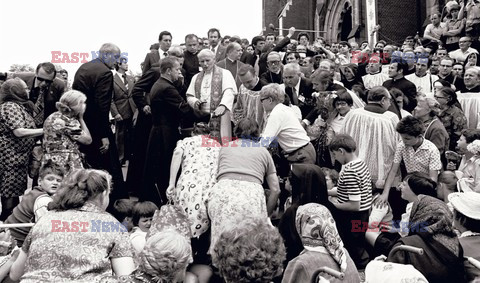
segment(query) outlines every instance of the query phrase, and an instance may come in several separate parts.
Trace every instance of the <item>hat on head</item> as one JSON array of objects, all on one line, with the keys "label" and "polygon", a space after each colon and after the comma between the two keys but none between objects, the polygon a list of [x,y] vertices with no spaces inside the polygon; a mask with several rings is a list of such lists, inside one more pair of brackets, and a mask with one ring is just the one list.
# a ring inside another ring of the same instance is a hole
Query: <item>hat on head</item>
[{"label": "hat on head", "polygon": [[460,5],[454,1],[450,1],[446,3],[445,6],[448,12],[451,12],[453,10],[460,10]]},{"label": "hat on head", "polygon": [[463,193],[452,193],[448,196],[448,200],[457,211],[468,217],[476,220],[480,220],[480,193],[472,192],[467,192]]}]

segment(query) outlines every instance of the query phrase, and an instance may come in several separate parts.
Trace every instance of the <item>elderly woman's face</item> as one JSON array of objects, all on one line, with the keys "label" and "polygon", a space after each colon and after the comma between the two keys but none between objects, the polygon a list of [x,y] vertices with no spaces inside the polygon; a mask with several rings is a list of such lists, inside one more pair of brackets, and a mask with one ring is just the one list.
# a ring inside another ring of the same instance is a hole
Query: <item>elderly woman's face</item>
[{"label": "elderly woman's face", "polygon": [[71,106],[71,108],[74,112],[76,115],[85,113],[86,107],[86,100],[80,100],[78,104],[74,106]]},{"label": "elderly woman's face", "polygon": [[25,96],[27,99],[29,96],[29,89],[25,82],[22,80],[21,82],[20,80],[21,90],[21,94]]},{"label": "elderly woman's face", "polygon": [[430,107],[428,105],[427,101],[422,99],[423,100],[418,100],[417,106],[415,108],[413,113],[416,118],[421,118],[429,115],[431,110],[430,111]]}]

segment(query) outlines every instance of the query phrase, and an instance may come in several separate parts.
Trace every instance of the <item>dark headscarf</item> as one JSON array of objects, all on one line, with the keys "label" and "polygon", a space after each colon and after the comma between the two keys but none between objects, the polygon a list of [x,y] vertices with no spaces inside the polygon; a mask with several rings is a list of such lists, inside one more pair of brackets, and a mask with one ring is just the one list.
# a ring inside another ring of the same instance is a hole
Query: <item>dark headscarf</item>
[{"label": "dark headscarf", "polygon": [[28,99],[28,92],[22,88],[21,82],[23,81],[19,78],[12,78],[14,79],[9,79],[2,84],[0,91],[0,104],[7,102],[12,102],[21,105],[31,114],[34,112],[35,106],[33,102]]},{"label": "dark headscarf", "polygon": [[409,236],[417,234],[425,240],[431,239],[443,245],[454,254],[458,256],[460,252],[459,249],[460,245],[457,237],[453,229],[453,215],[444,202],[430,196],[423,195],[419,195],[418,200],[413,203],[409,223]]},{"label": "dark headscarf", "polygon": [[[353,85],[361,85],[363,88],[363,82],[362,78],[358,75],[358,66],[355,64],[345,64],[340,67],[341,81],[343,83],[344,87],[350,90],[352,89]],[[347,80],[344,74],[345,67],[351,70],[355,77],[351,80]]]},{"label": "dark headscarf", "polygon": [[292,206],[287,209],[281,219],[278,228],[284,240],[287,251],[287,262],[299,255],[304,248],[300,237],[297,231],[295,220],[298,207],[308,203],[317,203],[323,205],[331,210],[332,205],[328,200],[328,195],[325,177],[321,168],[316,165],[310,164],[293,164],[292,167],[290,181],[292,188]]}]

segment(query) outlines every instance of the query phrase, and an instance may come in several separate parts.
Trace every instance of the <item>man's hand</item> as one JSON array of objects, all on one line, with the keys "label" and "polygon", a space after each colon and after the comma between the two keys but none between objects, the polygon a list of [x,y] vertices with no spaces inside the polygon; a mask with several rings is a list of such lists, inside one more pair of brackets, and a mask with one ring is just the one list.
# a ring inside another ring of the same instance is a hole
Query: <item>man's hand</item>
[{"label": "man's hand", "polygon": [[144,106],[143,110],[144,114],[149,115],[151,114],[151,109],[149,105],[145,105],[147,106]]},{"label": "man's hand", "polygon": [[287,36],[291,38],[294,34],[296,30],[295,27],[291,27],[290,26],[289,31]]},{"label": "man's hand", "polygon": [[100,148],[100,153],[103,154],[107,153],[109,148],[109,139],[107,138],[103,138],[101,139],[102,145]]},{"label": "man's hand", "polygon": [[222,116],[224,114],[227,109],[226,110],[226,106],[222,105],[219,105],[215,110],[213,114],[213,118],[214,117]]},{"label": "man's hand", "polygon": [[114,118],[116,122],[117,121],[122,121],[123,119],[121,115],[120,114],[116,114]]}]

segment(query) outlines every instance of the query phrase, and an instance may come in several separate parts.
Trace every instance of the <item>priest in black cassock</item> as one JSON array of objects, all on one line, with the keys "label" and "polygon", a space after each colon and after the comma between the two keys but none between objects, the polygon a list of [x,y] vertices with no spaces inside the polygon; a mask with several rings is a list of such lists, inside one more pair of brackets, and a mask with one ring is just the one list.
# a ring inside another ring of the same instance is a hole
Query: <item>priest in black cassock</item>
[{"label": "priest in black cassock", "polygon": [[238,89],[242,84],[238,75],[238,71],[241,67],[246,65],[239,60],[243,52],[242,48],[240,44],[236,42],[232,42],[227,46],[226,51],[226,58],[220,61],[216,64],[217,66],[227,70],[231,73],[235,80]]}]

